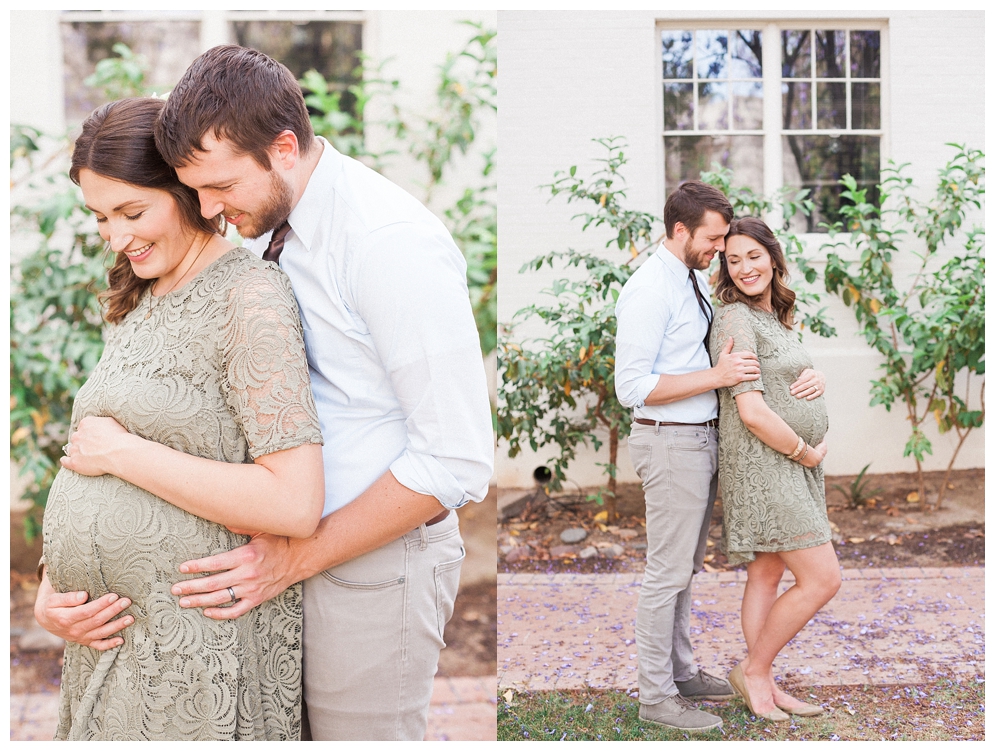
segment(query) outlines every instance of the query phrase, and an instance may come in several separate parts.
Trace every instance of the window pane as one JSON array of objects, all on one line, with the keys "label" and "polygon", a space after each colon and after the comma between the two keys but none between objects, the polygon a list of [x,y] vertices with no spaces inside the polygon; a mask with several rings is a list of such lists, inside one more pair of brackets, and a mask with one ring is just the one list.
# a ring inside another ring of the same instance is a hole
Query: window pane
[{"label": "window pane", "polygon": [[663,73],[664,79],[692,79],[692,63],[693,57],[692,50],[693,36],[691,32],[685,31],[664,31],[662,33]]},{"label": "window pane", "polygon": [[728,108],[729,84],[725,82],[708,82],[698,84],[699,89],[698,102],[699,107],[698,114],[698,130],[728,130]]},{"label": "window pane", "polygon": [[310,69],[315,69],[327,79],[345,85],[355,82],[354,72],[359,62],[356,55],[362,48],[362,24],[346,22],[237,21],[231,24],[234,37],[238,45],[253,48],[265,53],[286,65],[298,79]]},{"label": "window pane", "polygon": [[809,189],[816,208],[811,217],[797,216],[791,221],[794,231],[811,232],[824,232],[818,223],[838,221],[842,188],[837,182],[843,175],[852,174],[860,187],[869,189],[868,199],[878,205],[879,199],[877,188],[880,178],[880,137],[852,135],[833,137],[826,135],[784,135],[783,143],[784,184]]},{"label": "window pane", "polygon": [[693,96],[693,84],[664,84],[664,124],[665,130],[693,130],[694,103]]},{"label": "window pane", "polygon": [[817,82],[818,101],[817,106],[818,129],[846,129],[846,83],[834,83]]},{"label": "window pane", "polygon": [[699,78],[728,78],[727,63],[728,36],[726,31],[720,31],[698,30],[697,35],[697,74]]},{"label": "window pane", "polygon": [[851,31],[850,37],[851,76],[855,78],[880,78],[880,31]]},{"label": "window pane", "polygon": [[700,179],[701,172],[711,170],[717,165],[733,170],[733,185],[737,187],[749,187],[761,194],[763,190],[763,136],[671,136],[665,138],[666,170],[666,189],[667,195],[685,180]]},{"label": "window pane", "polygon": [[812,111],[811,90],[811,82],[784,82],[782,86],[782,108],[783,128],[788,129],[808,129],[812,128],[811,115]]},{"label": "window pane", "polygon": [[806,78],[811,77],[811,44],[810,31],[782,31],[782,78]]},{"label": "window pane", "polygon": [[98,106],[106,102],[102,93],[83,84],[83,80],[93,73],[98,61],[117,56],[112,49],[115,43],[125,43],[132,51],[145,57],[149,65],[144,84],[160,93],[170,90],[180,78],[188,65],[200,54],[200,23],[195,21],[130,21],[126,22],[76,22],[60,24],[63,46],[63,69],[66,119],[70,125],[81,122]]},{"label": "window pane", "polygon": [[881,127],[880,120],[880,83],[869,83],[853,82],[852,87],[852,128],[857,129],[877,129]]},{"label": "window pane", "polygon": [[816,30],[817,78],[845,78],[845,46],[846,32],[839,30]]},{"label": "window pane", "polygon": [[744,130],[761,129],[763,124],[763,88],[761,82],[737,82],[732,84],[734,129]]},{"label": "window pane", "polygon": [[762,31],[740,30],[733,33],[730,69],[731,78],[762,78]]}]

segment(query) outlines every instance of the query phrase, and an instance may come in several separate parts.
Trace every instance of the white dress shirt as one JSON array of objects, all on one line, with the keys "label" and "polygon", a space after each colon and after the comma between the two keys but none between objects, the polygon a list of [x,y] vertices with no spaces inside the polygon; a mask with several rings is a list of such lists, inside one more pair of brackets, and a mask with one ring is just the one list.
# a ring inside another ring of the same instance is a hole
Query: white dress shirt
[{"label": "white dress shirt", "polygon": [[[494,453],[491,416],[482,357],[467,289],[465,260],[441,221],[403,189],[319,139],[324,150],[301,198],[289,216],[290,229],[279,263],[289,277],[300,308],[312,386],[324,440],[325,501],[324,516],[354,500],[388,470],[408,489],[433,496],[449,509],[484,499],[493,470]],[[270,241],[269,232],[252,243],[252,250],[261,256]]]},{"label": "white dress shirt", "polygon": [[[705,370],[712,366],[704,344],[708,323],[698,303],[687,266],[662,244],[625,283],[616,305],[617,322],[615,388],[621,405],[633,408],[634,416],[662,422],[702,423],[718,416],[717,394],[712,390],[670,404],[647,406],[644,401],[656,386],[661,374],[676,375]],[[694,270],[700,290],[706,300],[711,296],[704,274]]]}]

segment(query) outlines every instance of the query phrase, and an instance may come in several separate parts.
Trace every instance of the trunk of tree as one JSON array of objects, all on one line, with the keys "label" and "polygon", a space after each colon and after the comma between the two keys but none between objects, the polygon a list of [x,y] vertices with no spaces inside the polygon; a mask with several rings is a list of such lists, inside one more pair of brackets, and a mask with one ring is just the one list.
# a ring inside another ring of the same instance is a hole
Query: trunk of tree
[{"label": "trunk of tree", "polygon": [[925,485],[923,468],[921,463],[918,458],[916,458],[917,478],[919,499],[923,509],[928,512],[931,509],[927,503]]},{"label": "trunk of tree", "polygon": [[[929,507],[927,503],[924,476],[922,464],[918,457],[915,457],[917,477],[919,500],[924,510],[929,511]],[[912,426],[913,431],[917,430],[921,422],[917,417],[914,398],[907,391],[904,395],[904,397],[909,415],[909,420]]]},{"label": "trunk of tree", "polygon": [[956,458],[968,435],[971,430],[967,430],[961,436],[959,433],[959,441],[944,475],[939,489],[935,507],[936,510],[939,510],[947,488],[949,480]]}]

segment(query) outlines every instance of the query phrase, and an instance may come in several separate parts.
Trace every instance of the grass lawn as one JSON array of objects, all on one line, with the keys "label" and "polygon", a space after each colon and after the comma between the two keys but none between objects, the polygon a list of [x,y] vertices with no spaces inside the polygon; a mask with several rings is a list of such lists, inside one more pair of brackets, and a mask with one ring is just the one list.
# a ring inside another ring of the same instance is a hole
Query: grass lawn
[{"label": "grass lawn", "polygon": [[775,723],[753,718],[739,698],[726,703],[702,703],[701,708],[723,718],[723,728],[691,735],[641,721],[638,717],[638,700],[622,692],[596,690],[522,693],[506,690],[498,699],[498,740],[699,740],[984,740],[984,678],[941,679],[927,686],[875,686],[811,687],[794,693],[797,697],[823,706],[828,712],[816,718],[792,718],[791,722]]}]

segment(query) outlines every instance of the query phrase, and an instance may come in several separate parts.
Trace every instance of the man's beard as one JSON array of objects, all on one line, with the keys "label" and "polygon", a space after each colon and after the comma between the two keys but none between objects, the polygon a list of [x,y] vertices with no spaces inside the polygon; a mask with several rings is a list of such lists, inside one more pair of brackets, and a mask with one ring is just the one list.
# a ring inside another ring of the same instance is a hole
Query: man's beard
[{"label": "man's beard", "polygon": [[690,269],[703,270],[707,269],[710,263],[705,257],[704,253],[696,253],[693,248],[693,238],[689,237],[686,242],[683,251],[685,263]]},{"label": "man's beard", "polygon": [[242,237],[248,239],[254,239],[276,228],[288,218],[293,206],[293,193],[289,185],[279,177],[275,171],[270,171],[270,185],[271,189],[264,203],[257,210],[250,213],[246,212],[247,221],[236,227]]}]

